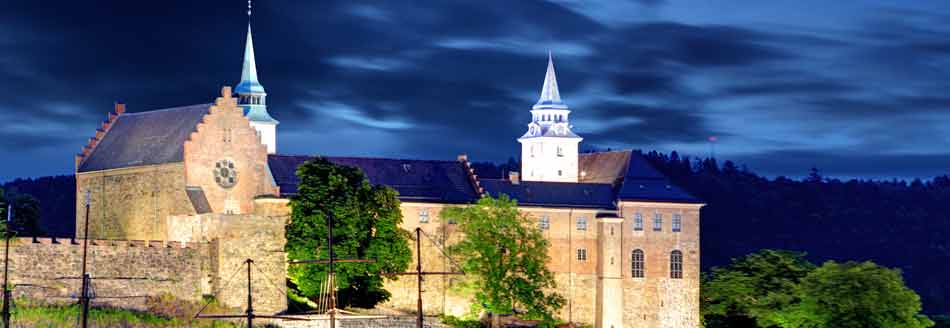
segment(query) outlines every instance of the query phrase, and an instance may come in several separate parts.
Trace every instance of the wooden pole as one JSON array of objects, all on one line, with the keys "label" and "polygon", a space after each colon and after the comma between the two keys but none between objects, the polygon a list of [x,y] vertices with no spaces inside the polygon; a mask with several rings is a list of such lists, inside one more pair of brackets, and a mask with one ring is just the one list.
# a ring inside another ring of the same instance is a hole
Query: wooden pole
[{"label": "wooden pole", "polygon": [[251,267],[253,260],[248,258],[245,262],[247,266],[247,284],[248,288],[247,297],[247,307],[246,311],[247,319],[247,328],[253,328],[253,324],[252,322],[254,317],[253,310],[252,290],[251,283]]},{"label": "wooden pole", "polygon": [[83,245],[82,268],[82,279],[80,301],[82,306],[81,319],[81,328],[87,328],[88,326],[89,303],[88,286],[89,282],[87,270],[87,257],[89,216],[90,206],[90,191],[87,189],[85,196],[85,209],[84,228]]},{"label": "wooden pole", "polygon": [[417,226],[416,231],[416,240],[417,276],[417,328],[422,328],[424,319],[423,312],[422,290],[423,276],[422,270],[421,243],[421,228]]},{"label": "wooden pole", "polygon": [[9,252],[9,246],[11,234],[12,220],[12,204],[8,204],[7,215],[7,224],[4,233],[5,242],[4,261],[3,297],[2,314],[3,328],[10,328],[10,302],[11,292],[8,286],[8,274]]}]

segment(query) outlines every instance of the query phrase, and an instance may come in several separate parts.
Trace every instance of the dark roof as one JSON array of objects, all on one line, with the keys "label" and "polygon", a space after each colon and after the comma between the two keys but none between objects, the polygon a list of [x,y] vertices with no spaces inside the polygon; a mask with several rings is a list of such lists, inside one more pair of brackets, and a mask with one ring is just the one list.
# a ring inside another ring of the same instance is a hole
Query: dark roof
[{"label": "dark roof", "polygon": [[532,181],[523,181],[513,185],[509,180],[493,179],[480,180],[481,185],[490,196],[497,197],[502,194],[517,200],[519,205],[528,206],[556,207],[591,208],[611,209],[615,208],[614,187],[610,184],[587,183],[538,182]]},{"label": "dark roof", "polygon": [[701,201],[682,189],[676,186],[664,175],[657,170],[639,153],[632,152],[628,163],[626,172],[616,197],[622,200],[643,201],[656,201],[671,202],[694,203],[701,203]]},{"label": "dark roof", "polygon": [[631,151],[614,151],[600,152],[580,154],[578,158],[579,176],[579,182],[600,183],[617,183],[624,175],[627,170]]},{"label": "dark roof", "polygon": [[[419,160],[374,158],[341,157],[325,157],[329,162],[360,168],[366,175],[370,183],[389,186],[399,192],[399,199],[403,201],[421,201],[447,203],[470,203],[476,201],[479,197],[469,178],[467,170],[463,163],[455,161]],[[317,157],[311,156],[268,155],[268,165],[282,195],[292,195],[296,193],[299,180],[296,175],[296,168],[301,164]]]},{"label": "dark roof", "polygon": [[188,106],[119,115],[103,138],[78,168],[78,172],[85,172],[136,166],[170,163],[183,161],[183,145],[209,110],[211,104],[201,104]]},{"label": "dark roof", "polygon": [[695,203],[702,202],[682,189],[672,184],[666,176],[657,170],[638,152],[627,150],[623,151],[598,152],[579,155],[579,170],[585,173],[580,178],[580,182],[616,183],[618,187],[615,197],[620,200]]}]

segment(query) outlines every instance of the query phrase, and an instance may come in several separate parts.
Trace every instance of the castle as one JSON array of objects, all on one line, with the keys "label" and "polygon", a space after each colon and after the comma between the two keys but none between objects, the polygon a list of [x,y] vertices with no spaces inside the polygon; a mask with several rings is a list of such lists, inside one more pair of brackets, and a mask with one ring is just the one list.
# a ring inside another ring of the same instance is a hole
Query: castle
[{"label": "castle", "polygon": [[[145,293],[170,293],[183,299],[197,299],[212,293],[224,304],[243,307],[242,286],[227,282],[229,275],[247,258],[254,258],[260,272],[255,282],[263,286],[285,278],[284,225],[289,216],[289,198],[296,194],[295,167],[315,157],[278,154],[278,123],[268,110],[265,89],[258,79],[251,30],[248,26],[241,81],[232,89],[226,86],[211,103],[130,113],[119,103],[76,157],[76,238],[82,238],[88,227],[93,276],[98,278],[99,294],[120,293],[132,282],[108,281],[109,277],[144,277],[148,283]],[[699,327],[699,226],[701,202],[674,185],[634,151],[618,151],[580,154],[578,148],[582,138],[572,131],[570,111],[559,92],[553,58],[549,57],[539,100],[532,106],[526,132],[517,140],[521,145],[521,170],[503,179],[481,179],[463,154],[455,160],[414,160],[381,158],[325,157],[332,162],[362,168],[371,183],[387,185],[399,192],[404,230],[420,227],[428,234],[452,240],[455,223],[440,219],[441,209],[475,203],[480,197],[505,194],[518,201],[519,208],[534,220],[551,243],[549,268],[555,273],[559,293],[569,301],[559,314],[560,319],[606,328],[637,327]],[[77,246],[44,240],[19,245],[14,259],[19,267],[36,267],[39,272],[74,271]],[[429,278],[425,285],[426,312],[460,314],[469,308],[468,298],[451,292],[451,278]],[[57,286],[50,289],[21,289],[21,293],[64,298],[77,283],[57,281],[49,273],[15,277],[21,283]],[[281,285],[254,290],[258,310],[277,312],[287,308]],[[386,283],[394,298],[386,306],[414,309],[415,285],[404,279]],[[422,262],[426,271],[452,270],[433,245],[425,245]]]}]

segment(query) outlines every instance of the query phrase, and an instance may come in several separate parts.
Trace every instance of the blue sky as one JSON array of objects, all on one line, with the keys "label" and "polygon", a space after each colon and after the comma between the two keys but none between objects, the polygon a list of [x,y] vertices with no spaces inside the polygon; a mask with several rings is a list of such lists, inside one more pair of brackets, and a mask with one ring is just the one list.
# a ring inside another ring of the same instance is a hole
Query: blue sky
[{"label": "blue sky", "polygon": [[[278,147],[281,153],[452,159],[461,152],[478,161],[502,161],[519,154],[516,138],[523,134],[542,82],[548,50],[554,54],[562,96],[573,111],[572,121],[586,149],[631,148],[705,156],[709,153],[708,136],[717,136],[716,157],[735,161],[765,175],[802,176],[814,165],[830,176],[873,178],[925,178],[949,173],[950,161],[950,25],[950,3],[913,1],[565,1],[313,2],[268,0],[256,2],[253,24],[258,69],[272,115],[280,121]],[[118,99],[133,112],[211,101],[222,85],[235,85],[239,79],[246,21],[244,1],[103,1],[94,6],[72,1],[13,1],[0,15],[0,134],[0,179],[71,173],[75,154]]]}]

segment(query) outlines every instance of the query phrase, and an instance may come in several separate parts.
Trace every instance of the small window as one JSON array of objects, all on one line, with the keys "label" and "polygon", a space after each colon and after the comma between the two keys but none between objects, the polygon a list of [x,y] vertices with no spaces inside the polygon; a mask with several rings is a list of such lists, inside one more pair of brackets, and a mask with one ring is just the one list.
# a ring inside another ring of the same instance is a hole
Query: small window
[{"label": "small window", "polygon": [[675,232],[680,232],[682,227],[682,218],[681,214],[673,214],[672,219],[672,231]]},{"label": "small window", "polygon": [[419,222],[422,223],[428,223],[429,221],[429,213],[428,209],[420,209],[419,212]]},{"label": "small window", "polygon": [[581,249],[577,249],[577,260],[580,261],[586,261],[587,259],[587,250],[583,248],[579,248]]},{"label": "small window", "polygon": [[681,279],[683,276],[683,263],[682,252],[678,250],[671,251],[670,260],[670,277],[674,279]]},{"label": "small window", "polygon": [[563,148],[560,146],[558,146],[557,149],[557,157],[562,157],[564,156],[563,152]]},{"label": "small window", "polygon": [[633,278],[644,278],[644,253],[641,249],[637,249],[632,251],[631,259],[632,273]]},{"label": "small window", "polygon": [[642,231],[644,226],[642,213],[637,212],[639,213],[635,213],[633,221],[633,230],[636,231]]},{"label": "small window", "polygon": [[653,226],[653,231],[662,231],[662,214],[658,213],[656,213],[654,217]]},{"label": "small window", "polygon": [[577,219],[576,225],[576,229],[582,231],[586,231],[587,229],[587,219],[583,217],[581,217]]},{"label": "small window", "polygon": [[530,157],[535,157],[535,147],[536,146],[532,145],[530,147]]},{"label": "small window", "polygon": [[562,170],[558,170],[558,176],[562,176]]},{"label": "small window", "polygon": [[541,216],[539,219],[539,224],[538,222],[539,229],[544,230],[548,230],[550,227],[550,220],[548,216]]}]

